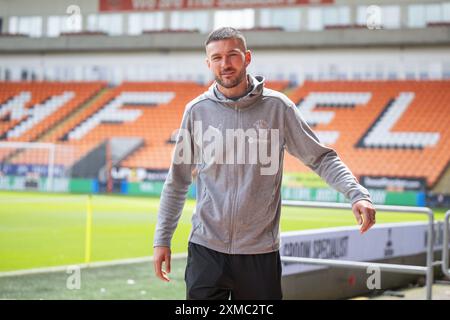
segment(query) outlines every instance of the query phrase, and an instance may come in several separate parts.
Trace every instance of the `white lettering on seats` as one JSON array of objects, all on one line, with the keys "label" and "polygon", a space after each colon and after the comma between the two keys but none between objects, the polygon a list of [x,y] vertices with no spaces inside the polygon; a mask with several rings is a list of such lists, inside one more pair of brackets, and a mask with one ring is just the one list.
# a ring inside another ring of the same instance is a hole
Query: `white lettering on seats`
[{"label": "white lettering on seats", "polygon": [[90,131],[103,122],[133,122],[143,113],[139,110],[119,110],[124,105],[130,104],[141,105],[152,105],[165,104],[172,100],[175,95],[173,92],[122,92],[121,94],[106,104],[101,110],[84,121],[79,125],[69,132],[68,137],[70,139],[80,139],[86,135]]},{"label": "white lettering on seats", "polygon": [[7,133],[7,138],[16,138],[21,136],[26,131],[30,129],[63,106],[75,96],[74,92],[66,91],[59,95],[56,95],[51,97],[43,103],[37,104],[30,108],[25,108],[25,106],[31,99],[31,92],[22,92],[0,107],[0,116],[2,116],[8,112],[10,112],[11,120],[19,120],[23,118],[25,119],[9,130]]},{"label": "white lettering on seats", "polygon": [[[331,111],[314,111],[314,108],[318,105],[363,105],[367,104],[371,97],[371,93],[367,92],[358,92],[354,93],[348,92],[311,92],[299,105],[301,112],[307,123],[311,125],[322,124],[329,124],[334,117],[335,113]],[[339,131],[315,131],[316,134],[321,142],[328,145],[333,145],[339,137]]]},{"label": "white lettering on seats", "polygon": [[436,145],[440,138],[440,134],[435,132],[430,132],[426,133],[422,132],[392,132],[391,130],[407,109],[414,98],[415,94],[412,92],[401,92],[398,96],[379,118],[375,124],[369,131],[367,135],[363,140],[362,145],[365,147],[404,147],[421,148]]}]

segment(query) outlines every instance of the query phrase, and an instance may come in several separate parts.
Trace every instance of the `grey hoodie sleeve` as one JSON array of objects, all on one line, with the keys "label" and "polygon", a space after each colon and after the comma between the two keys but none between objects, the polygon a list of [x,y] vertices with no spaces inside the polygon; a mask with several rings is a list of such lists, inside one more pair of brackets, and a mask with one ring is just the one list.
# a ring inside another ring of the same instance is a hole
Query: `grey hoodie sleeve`
[{"label": "grey hoodie sleeve", "polygon": [[158,214],[153,246],[166,246],[170,247],[172,237],[176,228],[184,206],[188,189],[192,180],[192,170],[194,166],[194,157],[191,125],[190,116],[190,109],[186,109],[176,141],[170,169],[162,190]]},{"label": "grey hoodie sleeve", "polygon": [[343,163],[334,150],[323,145],[308,125],[293,102],[288,105],[285,114],[285,128],[284,132],[285,140],[285,146],[288,152],[300,160],[315,172],[333,188],[344,195],[352,204],[363,199],[372,202],[368,190],[359,184],[347,166]]}]

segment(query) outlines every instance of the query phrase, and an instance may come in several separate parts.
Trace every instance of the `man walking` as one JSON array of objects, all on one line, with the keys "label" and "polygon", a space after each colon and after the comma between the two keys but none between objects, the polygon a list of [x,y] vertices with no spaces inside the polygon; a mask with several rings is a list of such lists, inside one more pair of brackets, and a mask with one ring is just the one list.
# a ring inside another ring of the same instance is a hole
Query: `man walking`
[{"label": "man walking", "polygon": [[208,67],[213,72],[215,79],[209,90],[190,102],[185,109],[170,169],[162,193],[154,241],[154,265],[156,274],[161,280],[169,281],[171,240],[182,211],[194,168],[196,172],[197,200],[195,212],[192,217],[192,229],[189,236],[188,255],[185,277],[188,299],[281,299],[281,265],[279,251],[279,227],[281,208],[281,187],[284,150],[288,151],[317,173],[331,186],[343,194],[351,201],[353,212],[363,234],[375,224],[375,212],[368,191],[360,185],[333,149],[322,145],[302,117],[295,104],[283,94],[264,87],[264,77],[248,75],[247,68],[251,61],[251,52],[247,50],[245,37],[238,30],[226,27],[212,31],[205,43]]}]

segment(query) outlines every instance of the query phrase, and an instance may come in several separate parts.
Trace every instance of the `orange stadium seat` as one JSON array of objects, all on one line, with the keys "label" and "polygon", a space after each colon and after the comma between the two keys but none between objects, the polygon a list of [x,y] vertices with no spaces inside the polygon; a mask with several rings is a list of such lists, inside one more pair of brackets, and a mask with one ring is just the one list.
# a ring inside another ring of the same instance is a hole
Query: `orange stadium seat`
[{"label": "orange stadium seat", "polygon": [[[327,121],[320,121],[312,126],[320,138],[328,132],[339,134],[329,145],[335,149],[357,177],[364,176],[385,176],[415,178],[425,178],[429,187],[435,184],[449,163],[450,151],[450,105],[450,81],[340,81],[318,82],[307,81],[302,85],[289,91],[289,97],[298,104],[303,113],[308,112],[314,115],[325,112],[329,113]],[[0,105],[4,104],[15,95],[24,90],[33,91],[33,97],[26,106],[28,108],[54,95],[66,91],[76,91],[75,98],[66,103],[60,110],[39,123],[30,131],[17,138],[6,139],[10,141],[35,141],[57,122],[62,122],[39,141],[56,143],[66,147],[72,153],[71,162],[76,161],[110,137],[139,137],[144,139],[143,145],[122,161],[119,166],[130,168],[143,168],[159,170],[165,170],[169,167],[173,145],[169,141],[173,133],[179,127],[185,104],[208,88],[192,82],[126,82],[116,87],[108,88],[102,83],[42,83],[38,84],[10,83],[3,85],[0,91]],[[399,144],[392,147],[362,145],[363,138],[373,129],[380,117],[388,110],[389,102],[396,101],[401,93],[413,93],[413,97],[406,109],[389,130],[393,133],[433,133],[438,134],[436,145],[414,148]],[[155,92],[168,92],[174,95],[167,101],[149,106],[144,104],[124,102],[121,110],[130,112],[139,111],[139,116],[132,121],[102,121],[77,139],[69,138],[69,133],[87,121],[124,93],[134,93]],[[286,153],[284,164],[286,172],[304,172],[311,171],[298,160]],[[363,102],[354,104],[336,103],[333,95],[346,93],[370,97]],[[28,151],[17,156],[13,161],[20,163],[33,158],[33,163],[46,163],[46,156],[39,157],[39,151]],[[61,121],[101,88],[105,89],[89,106],[84,108],[67,120]],[[317,103],[306,111],[305,102],[313,95],[328,95],[325,103]],[[21,120],[8,120],[8,116],[3,116],[0,125],[0,132],[4,133]],[[267,87],[281,91],[286,90],[290,84],[286,81],[267,82]],[[68,160],[57,154],[56,163],[64,163]]]},{"label": "orange stadium seat", "polygon": [[[419,178],[426,178],[428,186],[434,185],[449,163],[450,157],[450,104],[450,81],[355,81],[307,82],[290,93],[290,98],[296,103],[306,98],[313,93],[336,92],[344,92],[348,93],[367,92],[371,94],[370,100],[364,105],[357,105],[353,108],[341,108],[329,106],[316,106],[316,111],[330,111],[334,113],[333,119],[327,124],[319,124],[313,128],[318,134],[322,131],[339,131],[339,137],[331,147],[335,149],[357,177],[362,175],[375,176],[385,176]],[[392,133],[399,132],[438,133],[440,137],[437,144],[433,146],[415,149],[407,148],[367,148],[357,146],[362,137],[369,130],[386,107],[389,100],[397,98],[401,92],[414,92],[414,98],[407,109],[391,129]],[[288,154],[285,160],[285,170],[290,171],[310,171],[307,167]]]},{"label": "orange stadium seat", "polygon": [[[16,103],[11,104],[11,108],[0,113],[0,140],[14,142],[28,142],[37,141],[40,137],[62,121],[76,110],[104,87],[106,87],[106,83],[102,82],[0,82],[0,111],[13,99],[24,93],[29,95],[30,98],[22,101],[28,101],[22,106],[27,109],[35,108],[37,115],[43,109],[46,102],[53,97],[69,92],[74,95],[68,98],[67,101],[62,103],[58,109],[51,112],[43,118],[38,120],[27,130],[17,136],[8,136],[8,134],[22,122],[29,120],[30,115],[25,112],[21,115],[19,114],[15,119],[11,118],[11,109],[15,112],[22,107]],[[24,159],[33,159],[33,162],[41,163],[38,159],[43,157],[34,157],[33,154],[42,153],[35,150],[23,153],[20,157],[14,159],[14,162],[20,162]],[[11,152],[5,149],[1,149],[0,158],[2,159]],[[46,159],[41,162],[49,161]]]},{"label": "orange stadium seat", "polygon": [[[140,148],[121,163],[123,167],[138,168],[167,169],[170,163],[173,145],[167,142],[179,126],[186,103],[206,90],[208,86],[203,86],[190,82],[125,82],[119,86],[108,90],[91,106],[66,123],[44,141],[61,143],[61,138],[65,136],[69,131],[100,110],[110,101],[124,92],[173,92],[176,96],[168,103],[150,107],[133,104],[132,106],[123,105],[124,110],[130,109],[143,111],[141,116],[132,123],[101,123],[80,140],[70,140],[63,143],[73,147],[74,159],[78,159],[94,148],[100,143],[111,136],[130,137],[144,137],[144,146]],[[277,90],[282,90],[288,86],[289,81],[268,81],[267,87]]]},{"label": "orange stadium seat", "polygon": [[[117,87],[109,89],[88,108],[66,123],[45,140],[49,142],[56,142],[75,147],[76,153],[75,158],[79,158],[105,140],[113,136],[124,137],[144,137],[144,145],[125,160],[122,165],[128,167],[138,167],[158,169],[167,169],[170,162],[170,156],[173,145],[167,143],[172,134],[179,126],[186,103],[204,91],[206,87],[190,82],[126,82]],[[102,109],[108,102],[125,92],[170,92],[175,94],[168,103],[149,107],[145,105],[133,104],[132,106],[125,103],[121,110],[141,110],[141,114],[134,122],[112,123],[101,123],[96,126],[80,139],[69,139],[65,141],[60,140],[84,121]]]}]

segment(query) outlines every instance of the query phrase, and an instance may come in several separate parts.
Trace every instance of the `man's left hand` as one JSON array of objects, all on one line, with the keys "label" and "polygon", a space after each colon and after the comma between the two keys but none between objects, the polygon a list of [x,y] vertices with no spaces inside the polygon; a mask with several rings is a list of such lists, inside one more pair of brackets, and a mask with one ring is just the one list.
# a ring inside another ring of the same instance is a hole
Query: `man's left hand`
[{"label": "man's left hand", "polygon": [[366,200],[360,200],[353,204],[352,210],[359,225],[361,225],[360,232],[362,234],[369,230],[376,222],[376,211],[372,203]]}]

